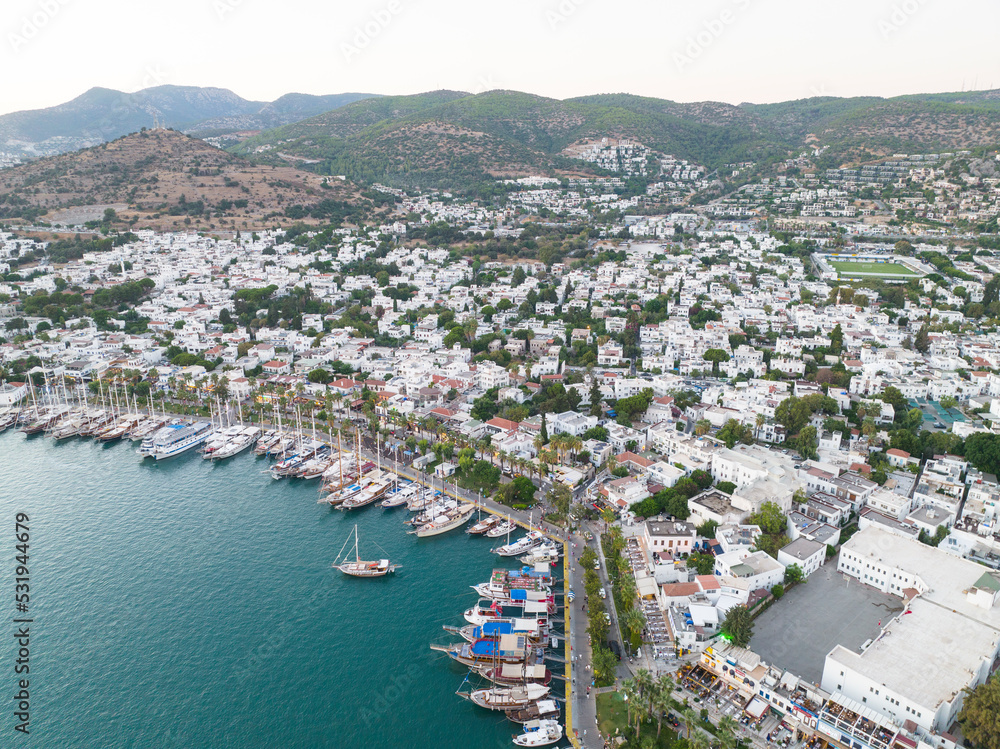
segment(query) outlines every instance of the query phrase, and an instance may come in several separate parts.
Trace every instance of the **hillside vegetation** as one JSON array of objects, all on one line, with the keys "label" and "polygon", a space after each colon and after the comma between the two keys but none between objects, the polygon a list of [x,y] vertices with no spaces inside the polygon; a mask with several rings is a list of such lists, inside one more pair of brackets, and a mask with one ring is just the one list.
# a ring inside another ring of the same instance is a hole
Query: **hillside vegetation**
[{"label": "hillside vegetation", "polygon": [[929,151],[992,146],[1000,142],[1000,99],[995,92],[918,95],[888,99],[861,97],[846,99],[824,97],[766,105],[744,104],[737,106],[714,102],[684,103],[625,94],[606,94],[559,100],[511,91],[493,91],[477,95],[445,91],[425,94],[359,101],[331,112],[261,134],[235,147],[235,153],[274,163],[293,159],[308,160],[308,168],[324,174],[341,174],[365,182],[378,181],[405,187],[436,187],[460,189],[483,179],[541,173],[558,175],[588,169],[580,162],[569,162],[561,153],[569,146],[602,137],[629,138],[657,151],[715,168],[731,163],[753,161],[765,164],[797,154],[807,147],[826,147],[824,166],[887,156],[899,151]]},{"label": "hillside vegetation", "polygon": [[59,220],[61,211],[89,212],[99,219],[107,207],[113,207],[118,219],[133,226],[157,228],[245,229],[273,225],[275,217],[317,222],[344,219],[369,204],[350,183],[330,179],[286,165],[274,166],[252,163],[174,130],[143,131],[85,150],[34,161],[12,169],[0,170],[0,219]]}]

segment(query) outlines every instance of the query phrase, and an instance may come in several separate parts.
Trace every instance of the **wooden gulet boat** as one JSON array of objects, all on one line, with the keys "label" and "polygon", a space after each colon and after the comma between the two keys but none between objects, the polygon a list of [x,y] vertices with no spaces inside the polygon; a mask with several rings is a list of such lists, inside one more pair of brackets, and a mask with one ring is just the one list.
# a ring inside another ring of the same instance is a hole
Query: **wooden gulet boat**
[{"label": "wooden gulet boat", "polygon": [[392,564],[387,558],[376,561],[366,561],[360,560],[358,549],[358,533],[356,524],[353,533],[355,541],[354,547],[355,561],[349,561],[341,558],[350,541],[349,537],[337,558],[332,566],[347,575],[364,578],[384,576],[399,569],[402,565]]}]

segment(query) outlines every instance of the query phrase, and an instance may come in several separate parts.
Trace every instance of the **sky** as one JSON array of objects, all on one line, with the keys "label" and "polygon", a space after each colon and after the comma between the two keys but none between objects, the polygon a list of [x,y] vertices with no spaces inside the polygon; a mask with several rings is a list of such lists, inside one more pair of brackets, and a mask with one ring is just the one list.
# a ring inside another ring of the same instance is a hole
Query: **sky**
[{"label": "sky", "polygon": [[681,101],[770,102],[821,96],[892,95],[1000,87],[1000,57],[994,51],[1000,4],[992,0],[556,0],[142,0],[3,0],[0,19],[0,113],[57,105],[97,86],[130,92],[163,84],[225,87],[250,100],[272,100],[288,92],[407,94],[446,88],[476,93],[496,89],[519,90],[556,98],[623,92]]}]

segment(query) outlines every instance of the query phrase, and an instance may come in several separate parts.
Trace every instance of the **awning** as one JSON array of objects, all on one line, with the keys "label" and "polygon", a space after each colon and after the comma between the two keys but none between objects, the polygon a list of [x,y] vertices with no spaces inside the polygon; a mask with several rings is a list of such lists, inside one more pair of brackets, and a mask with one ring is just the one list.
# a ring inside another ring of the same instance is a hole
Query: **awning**
[{"label": "awning", "polygon": [[769,707],[768,703],[758,696],[750,702],[744,710],[746,714],[755,719],[759,718],[766,713]]}]

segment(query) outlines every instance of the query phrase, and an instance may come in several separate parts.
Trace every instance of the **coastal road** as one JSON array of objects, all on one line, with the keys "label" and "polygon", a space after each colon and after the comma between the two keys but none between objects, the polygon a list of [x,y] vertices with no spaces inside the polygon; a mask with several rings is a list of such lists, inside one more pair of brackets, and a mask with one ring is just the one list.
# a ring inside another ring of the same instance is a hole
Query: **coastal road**
[{"label": "coastal road", "polygon": [[568,586],[572,587],[577,597],[571,605],[572,613],[570,630],[568,634],[571,644],[571,652],[576,659],[572,667],[577,679],[572,693],[573,723],[577,740],[576,745],[587,748],[600,749],[603,745],[599,735],[596,719],[596,690],[592,689],[589,696],[586,688],[593,681],[592,664],[592,651],[589,636],[586,631],[587,621],[586,606],[583,579],[584,570],[580,567],[578,560],[587,542],[581,533],[571,535],[568,545],[569,565]]}]

